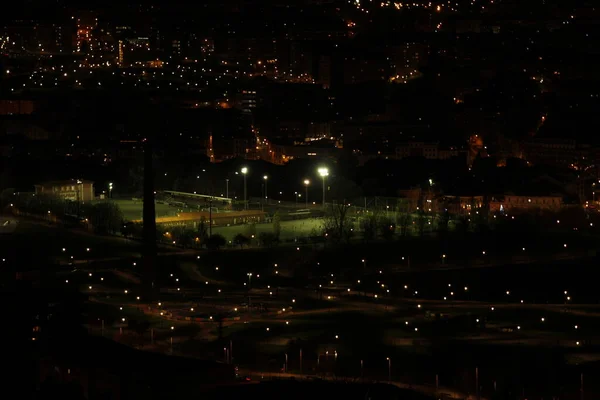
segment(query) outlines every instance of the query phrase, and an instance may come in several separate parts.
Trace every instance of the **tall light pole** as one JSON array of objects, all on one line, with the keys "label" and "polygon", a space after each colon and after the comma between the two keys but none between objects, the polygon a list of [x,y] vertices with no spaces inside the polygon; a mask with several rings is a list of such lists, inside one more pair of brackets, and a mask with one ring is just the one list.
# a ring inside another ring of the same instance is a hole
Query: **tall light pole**
[{"label": "tall light pole", "polygon": [[246,210],[248,209],[247,198],[247,185],[246,176],[248,172],[248,168],[247,167],[243,167],[241,170],[244,180],[244,209]]},{"label": "tall light pole", "polygon": [[304,179],[305,189],[305,194],[306,208],[308,208],[308,189],[310,182],[307,178],[305,181]]},{"label": "tall light pole", "polygon": [[251,285],[252,274],[250,271],[248,274],[247,272],[248,280],[248,310],[251,311],[252,304],[251,301],[251,297],[250,292],[252,288]]},{"label": "tall light pole", "polygon": [[77,199],[77,204],[78,210],[77,212],[79,218],[81,215],[81,202],[83,202],[83,186],[82,181],[78,179],[77,182],[78,185],[76,193]]},{"label": "tall light pole", "polygon": [[268,205],[268,177],[269,176],[265,175],[263,177],[265,184],[265,201]]},{"label": "tall light pole", "polygon": [[388,365],[388,382],[391,382],[391,358],[389,357],[387,357]]},{"label": "tall light pole", "polygon": [[212,197],[210,197],[209,200],[209,237],[212,237],[212,227],[213,223],[212,218]]},{"label": "tall light pole", "polygon": [[228,200],[229,196],[229,179],[225,179],[226,181],[226,197]]},{"label": "tall light pole", "polygon": [[112,198],[112,194],[113,184],[111,181],[108,185],[109,193],[109,198]]},{"label": "tall light pole", "polygon": [[329,172],[327,168],[319,168],[318,171],[319,175],[322,177],[323,183],[323,209],[325,209],[326,191],[325,186],[325,182],[326,178],[329,174]]}]

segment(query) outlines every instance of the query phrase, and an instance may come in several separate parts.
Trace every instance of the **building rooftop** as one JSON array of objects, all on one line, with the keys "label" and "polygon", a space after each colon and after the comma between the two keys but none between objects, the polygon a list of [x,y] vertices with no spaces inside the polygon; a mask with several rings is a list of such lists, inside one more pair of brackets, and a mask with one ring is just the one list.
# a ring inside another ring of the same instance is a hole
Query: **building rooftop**
[{"label": "building rooftop", "polygon": [[84,184],[93,184],[94,182],[90,180],[80,179],[72,179],[68,180],[57,180],[42,182],[37,184],[37,186],[57,186],[66,185],[79,184],[77,183]]}]

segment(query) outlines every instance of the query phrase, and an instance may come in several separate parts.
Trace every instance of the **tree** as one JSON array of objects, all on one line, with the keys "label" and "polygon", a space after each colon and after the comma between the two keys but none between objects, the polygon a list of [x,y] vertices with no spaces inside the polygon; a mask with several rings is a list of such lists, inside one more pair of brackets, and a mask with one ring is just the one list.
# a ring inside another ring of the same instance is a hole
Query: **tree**
[{"label": "tree", "polygon": [[457,230],[461,234],[465,235],[469,232],[470,228],[471,218],[467,215],[462,215],[457,218],[456,224]]},{"label": "tree", "polygon": [[234,238],[233,240],[234,244],[239,245],[241,249],[244,245],[248,245],[250,243],[250,239],[248,237],[241,233],[238,233]]},{"label": "tree", "polygon": [[121,229],[121,233],[126,237],[130,237],[141,238],[142,236],[143,227],[141,223],[127,222],[126,222]]},{"label": "tree", "polygon": [[56,216],[63,216],[65,213],[65,201],[61,198],[52,194],[28,194],[21,196],[15,196],[15,206],[19,209],[26,212],[37,215],[48,215],[48,212]]},{"label": "tree", "polygon": [[489,231],[489,201],[488,196],[484,196],[482,203],[479,207],[473,197],[471,200],[471,214],[470,214],[472,225],[476,231],[481,233]]},{"label": "tree", "polygon": [[120,208],[116,203],[108,201],[95,204],[90,210],[90,214],[89,219],[92,226],[97,233],[108,233],[113,234],[120,231],[123,224],[124,218]]},{"label": "tree", "polygon": [[184,247],[185,248],[190,247],[194,244],[195,232],[189,228],[185,227],[176,227],[173,231],[172,236],[175,243]]},{"label": "tree", "polygon": [[381,237],[387,240],[391,240],[394,236],[395,232],[395,228],[396,228],[394,223],[390,218],[384,217],[379,219],[378,223],[379,231]]},{"label": "tree", "polygon": [[256,229],[256,225],[255,223],[251,223],[247,225],[245,231],[246,236],[252,238],[256,237],[257,230]]},{"label": "tree", "polygon": [[278,243],[278,239],[274,233],[268,232],[261,232],[259,235],[259,241],[262,246],[271,247]]},{"label": "tree", "polygon": [[281,232],[281,220],[279,212],[278,211],[274,214],[273,219],[273,232],[277,239],[278,240],[279,240]]},{"label": "tree", "polygon": [[182,236],[178,239],[181,245],[187,248],[188,247],[193,247],[194,245],[195,234],[194,230],[188,227],[187,227],[182,231]]},{"label": "tree", "polygon": [[66,215],[89,215],[91,209],[93,205],[89,203],[81,204],[80,202],[69,200],[64,200],[64,211]]},{"label": "tree", "polygon": [[213,250],[217,250],[226,245],[226,240],[222,235],[218,234],[213,234],[213,235],[209,237],[206,241],[206,245],[208,249]]},{"label": "tree", "polygon": [[156,241],[159,243],[164,242],[166,241],[168,232],[163,225],[158,225],[157,223],[156,228]]},{"label": "tree", "polygon": [[377,216],[374,214],[364,217],[361,221],[361,226],[363,233],[363,239],[366,241],[370,241],[376,239],[377,229]]},{"label": "tree", "polygon": [[446,208],[445,211],[441,212],[438,219],[437,224],[437,228],[439,233],[444,234],[448,232],[450,217],[450,215]]},{"label": "tree", "polygon": [[406,204],[402,204],[402,202],[398,200],[398,204],[396,207],[396,225],[400,227],[400,234],[405,237],[408,233],[408,228],[412,221],[410,214],[410,203],[406,201]]},{"label": "tree", "polygon": [[197,229],[197,236],[200,243],[204,243],[208,237],[208,228],[206,218],[203,216],[198,224]]},{"label": "tree", "polygon": [[325,230],[327,234],[333,241],[338,242],[344,240],[349,241],[353,234],[353,224],[348,215],[349,210],[351,206],[345,203],[338,203],[334,204],[331,204],[327,211],[324,222]]},{"label": "tree", "polygon": [[420,206],[417,211],[417,227],[419,236],[423,236],[424,235],[424,231],[426,220],[425,212],[422,207],[423,206]]}]

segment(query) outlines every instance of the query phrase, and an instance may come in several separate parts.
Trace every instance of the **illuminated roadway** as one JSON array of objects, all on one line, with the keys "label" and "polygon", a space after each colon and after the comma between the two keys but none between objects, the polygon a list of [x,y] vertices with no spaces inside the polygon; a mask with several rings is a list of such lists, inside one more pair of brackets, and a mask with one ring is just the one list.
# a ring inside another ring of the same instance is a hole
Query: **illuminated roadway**
[{"label": "illuminated roadway", "polygon": [[[412,390],[431,396],[443,396],[440,398],[453,399],[459,399],[472,400],[476,399],[483,400],[487,400],[485,397],[465,394],[458,391],[447,388],[419,385],[411,385],[404,383],[395,381],[391,381],[390,384],[402,389]],[[313,375],[282,372],[278,373],[262,373],[249,370],[240,369],[238,374],[247,376],[259,380],[272,377],[273,378],[293,378],[298,379],[314,380],[315,378],[330,381],[335,381],[346,382],[350,380],[346,379],[333,377],[326,377]],[[355,379],[351,382],[361,382],[361,379]]]},{"label": "illuminated roadway", "polygon": [[14,232],[18,224],[17,220],[11,217],[4,217],[0,218],[0,234],[10,234]]}]

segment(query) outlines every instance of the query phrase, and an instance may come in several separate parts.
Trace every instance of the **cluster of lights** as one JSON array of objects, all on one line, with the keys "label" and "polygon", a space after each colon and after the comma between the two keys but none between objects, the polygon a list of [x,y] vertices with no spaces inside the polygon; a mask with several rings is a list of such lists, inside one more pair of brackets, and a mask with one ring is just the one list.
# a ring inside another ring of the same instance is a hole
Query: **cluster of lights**
[{"label": "cluster of lights", "polygon": [[[564,295],[565,303],[572,301],[572,299],[568,291],[564,291]],[[319,174],[324,178],[328,175],[328,171],[325,169],[319,169]],[[390,290],[385,288],[388,286],[386,284],[379,281],[376,282],[382,289],[386,289],[388,294]],[[274,264],[274,273],[278,275],[278,264]],[[247,168],[244,168],[240,171],[245,175],[249,172]],[[511,290],[506,290],[505,292],[506,296],[511,296]],[[366,269],[366,259],[362,259],[361,262]],[[170,276],[177,282],[180,280],[172,274]],[[449,294],[453,299],[455,292],[454,291],[450,291]],[[576,330],[580,329],[580,325],[573,325],[574,329]],[[307,187],[310,183],[307,179],[303,182]],[[253,273],[247,273],[249,280],[251,280]],[[481,249],[481,254],[485,256],[487,251]],[[546,322],[545,317],[541,317],[540,320],[542,323]],[[464,292],[466,292],[470,289],[466,286],[463,287]],[[417,304],[417,309],[422,309],[422,304]],[[520,324],[515,328],[520,331],[522,328]],[[331,285],[334,285],[334,279],[329,280]],[[495,306],[490,307],[490,311],[495,311]],[[66,253],[67,249],[62,247],[62,252]],[[89,247],[84,250],[89,253],[91,250]],[[194,306],[188,309],[192,312],[194,312]],[[340,336],[336,334],[334,339],[338,340]],[[140,296],[136,296],[136,300],[140,301],[141,300]],[[285,312],[288,310],[282,307],[281,312]],[[562,247],[567,248],[567,244],[565,242]],[[89,273],[89,278],[93,277],[93,273]],[[289,325],[289,321],[286,320],[284,324]],[[219,267],[215,267],[215,271],[219,271]],[[452,284],[448,284],[448,288],[452,288]],[[88,286],[89,290],[92,290],[92,285]],[[408,285],[404,285],[404,289],[408,289]],[[418,291],[414,291],[414,295],[418,295]],[[524,304],[524,300],[520,300],[520,304]],[[123,293],[128,294],[127,288]],[[417,332],[418,328],[414,327],[414,331]],[[581,342],[577,341],[576,343],[579,347],[580,343]],[[235,307],[234,310],[236,312],[239,310]],[[405,323],[407,325],[410,323],[406,320]],[[559,219],[555,223],[560,224]],[[445,254],[441,256],[444,258],[447,256]],[[379,270],[379,274],[383,274],[381,270]],[[257,273],[256,278],[261,277]],[[373,297],[378,298],[377,293]],[[295,299],[293,299],[291,303],[295,303]],[[271,330],[267,326],[266,331]],[[122,318],[122,321],[125,322],[125,318]],[[525,252],[525,247],[521,249]],[[331,274],[331,278],[334,278],[333,274]],[[221,289],[217,290],[220,294]],[[331,296],[328,296],[328,299],[331,299]],[[444,300],[447,300],[447,297],[444,297]],[[161,303],[158,303],[159,307],[161,306]],[[178,292],[181,288],[177,288]],[[268,293],[272,295],[272,291]],[[172,331],[175,327],[171,327]],[[361,280],[358,280],[359,285]],[[162,311],[160,315],[163,315]],[[135,262],[133,264],[135,267]],[[212,321],[212,316],[210,318]],[[73,259],[73,256],[70,257]],[[270,289],[270,286],[267,287]],[[66,282],[68,283],[68,279]],[[104,279],[100,278],[102,280]],[[351,290],[347,289],[349,291]],[[292,308],[288,307],[290,309]]]}]

